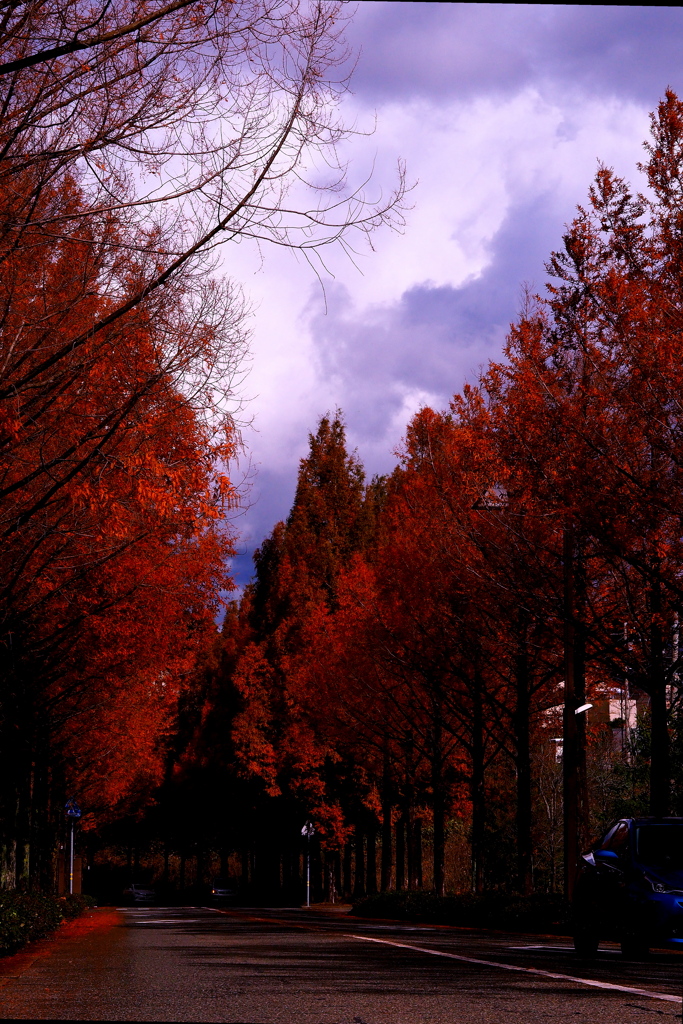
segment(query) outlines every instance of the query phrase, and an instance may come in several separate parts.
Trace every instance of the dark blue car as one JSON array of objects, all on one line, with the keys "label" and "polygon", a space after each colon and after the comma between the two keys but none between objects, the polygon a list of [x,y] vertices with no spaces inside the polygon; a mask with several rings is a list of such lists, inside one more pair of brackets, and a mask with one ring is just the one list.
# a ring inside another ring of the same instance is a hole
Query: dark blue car
[{"label": "dark blue car", "polygon": [[582,859],[574,895],[574,945],[578,954],[585,957],[594,956],[601,939],[615,939],[621,943],[622,954],[637,960],[646,956],[651,946],[683,948],[683,817],[656,818],[624,818],[612,825],[605,835]]}]

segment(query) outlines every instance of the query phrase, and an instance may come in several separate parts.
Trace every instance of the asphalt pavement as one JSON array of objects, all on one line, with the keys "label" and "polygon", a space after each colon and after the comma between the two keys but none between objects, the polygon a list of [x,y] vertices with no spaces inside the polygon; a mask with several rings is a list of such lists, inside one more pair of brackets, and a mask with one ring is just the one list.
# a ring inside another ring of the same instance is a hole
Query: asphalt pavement
[{"label": "asphalt pavement", "polygon": [[566,939],[360,920],[338,913],[303,909],[235,909],[139,907],[97,911],[27,951],[0,962],[0,1019],[37,1019],[131,1021],[218,1021],[242,1024],[529,1024],[533,1022],[584,1022],[592,1024],[630,1024],[682,1020],[683,955],[661,951],[642,964],[623,961],[616,946],[605,945],[595,961],[581,962]]}]

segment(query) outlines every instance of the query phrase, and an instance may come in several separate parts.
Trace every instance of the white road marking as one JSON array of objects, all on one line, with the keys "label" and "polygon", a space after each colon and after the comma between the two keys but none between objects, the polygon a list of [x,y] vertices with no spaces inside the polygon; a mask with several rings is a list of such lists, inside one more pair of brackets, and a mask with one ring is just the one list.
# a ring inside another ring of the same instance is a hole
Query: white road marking
[{"label": "white road marking", "polygon": [[[521,951],[528,950],[540,950],[553,952],[558,951],[567,951],[574,952],[574,947],[566,945],[533,944],[535,945],[512,946],[512,945],[505,947],[511,950]],[[600,956],[607,955],[621,956],[620,951],[615,949],[601,949],[599,952]]]},{"label": "white road marking", "polygon": [[175,925],[176,924],[199,923],[203,923],[204,919],[196,918],[182,918],[178,919],[160,918],[144,918],[140,923],[146,925],[169,924]]},{"label": "white road marking", "polygon": [[558,951],[556,950],[565,951],[573,951],[574,947],[566,945],[530,944],[518,946],[507,946],[506,948],[514,950],[545,950]]},{"label": "white road marking", "polygon": [[678,1003],[683,1002],[682,997],[627,986],[578,977],[531,968],[474,958],[432,949],[364,935],[351,935],[350,937],[364,941],[390,945],[400,948],[456,960],[462,962],[493,967],[505,970],[535,975],[562,981],[574,983],[607,990],[623,992],[632,995]]}]

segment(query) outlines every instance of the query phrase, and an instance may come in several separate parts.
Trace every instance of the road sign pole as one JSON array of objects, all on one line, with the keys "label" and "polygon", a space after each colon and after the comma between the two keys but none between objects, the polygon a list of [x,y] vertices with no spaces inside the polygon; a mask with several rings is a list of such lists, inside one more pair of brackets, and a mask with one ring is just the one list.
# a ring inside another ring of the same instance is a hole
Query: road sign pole
[{"label": "road sign pole", "polygon": [[70,824],[70,841],[69,864],[69,895],[73,894],[74,870],[74,828],[75,820],[81,817],[81,810],[76,800],[72,798],[67,801],[65,808],[66,814]]},{"label": "road sign pole", "polygon": [[306,903],[307,907],[310,907],[310,834],[307,838],[307,869],[306,892]]},{"label": "road sign pole", "polygon": [[301,833],[306,839],[306,906],[310,908],[310,840],[315,831],[313,824],[308,820],[301,829]]},{"label": "road sign pole", "polygon": [[70,859],[69,882],[69,893],[73,894],[74,864],[74,820],[72,816],[70,824],[71,824],[70,835]]}]

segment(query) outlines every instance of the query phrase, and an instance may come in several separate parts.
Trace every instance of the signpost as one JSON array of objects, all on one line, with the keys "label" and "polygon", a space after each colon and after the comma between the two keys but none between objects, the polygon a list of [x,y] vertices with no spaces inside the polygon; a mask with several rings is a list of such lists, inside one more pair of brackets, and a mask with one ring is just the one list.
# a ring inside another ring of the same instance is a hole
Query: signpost
[{"label": "signpost", "polygon": [[70,823],[70,855],[69,878],[69,894],[73,894],[74,864],[74,822],[81,817],[81,810],[75,799],[71,798],[67,802],[65,806],[66,813]]},{"label": "signpost", "polygon": [[306,906],[310,908],[310,842],[311,836],[315,833],[315,829],[313,825],[310,821],[307,821],[302,828],[301,831],[302,836],[306,837],[307,842],[306,873]]}]

